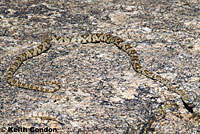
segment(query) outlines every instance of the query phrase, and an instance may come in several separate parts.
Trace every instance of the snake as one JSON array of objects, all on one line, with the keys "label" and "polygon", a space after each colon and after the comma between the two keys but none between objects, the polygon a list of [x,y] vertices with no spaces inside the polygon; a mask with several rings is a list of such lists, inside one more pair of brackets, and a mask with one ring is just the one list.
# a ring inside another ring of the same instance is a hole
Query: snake
[{"label": "snake", "polygon": [[[130,62],[132,66],[132,67],[136,72],[141,74],[162,84],[166,86],[168,90],[179,95],[181,98],[185,107],[189,112],[193,113],[193,112],[192,108],[195,107],[193,103],[194,99],[189,92],[185,92],[187,91],[182,89],[177,89],[177,87],[172,85],[172,83],[168,80],[155,73],[154,73],[143,68],[139,62],[139,58],[137,52],[131,45],[127,43],[121,38],[108,33],[93,33],[91,34],[85,34],[73,36],[61,36],[50,34],[45,34],[42,39],[41,44],[37,45],[37,46],[25,51],[21,54],[17,56],[17,57],[8,69],[6,74],[7,78],[7,84],[8,82],[11,86],[15,86],[21,88],[27,89],[34,90],[46,93],[52,93],[58,91],[61,87],[60,83],[59,83],[55,81],[44,82],[39,84],[33,84],[20,81],[15,79],[14,76],[15,73],[19,68],[22,64],[22,63],[28,59],[32,58],[41,54],[49,49],[53,43],[64,43],[68,44],[73,43],[78,43],[82,44],[91,43],[100,43],[113,44],[128,54],[130,58]],[[55,84],[58,87],[54,88],[46,88],[40,85],[45,85],[45,83]]]}]

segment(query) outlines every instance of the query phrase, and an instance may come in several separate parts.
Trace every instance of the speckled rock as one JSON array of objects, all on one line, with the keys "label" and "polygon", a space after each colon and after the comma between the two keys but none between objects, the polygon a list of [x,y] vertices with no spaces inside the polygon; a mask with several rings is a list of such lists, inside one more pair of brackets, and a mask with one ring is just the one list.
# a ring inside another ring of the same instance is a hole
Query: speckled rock
[{"label": "speckled rock", "polygon": [[[8,127],[19,128],[56,128],[57,132],[53,133],[80,134],[141,134],[145,133],[154,134],[173,134],[177,133],[182,134],[196,134],[200,133],[200,119],[192,115],[183,105],[179,95],[167,91],[166,87],[150,79],[135,72],[132,68],[127,54],[117,48],[112,44],[107,45],[103,43],[91,44],[72,44],[68,45],[56,44],[51,47],[48,51],[38,56],[24,62],[15,75],[16,79],[32,83],[37,83],[41,81],[58,80],[62,85],[61,89],[54,93],[42,93],[10,86],[6,81],[6,73],[7,69],[16,56],[26,50],[40,43],[42,35],[46,33],[52,33],[60,35],[73,35],[87,33],[111,33],[122,38],[136,48],[140,57],[140,61],[143,67],[154,72],[171,81],[180,88],[187,90],[194,91],[197,96],[195,112],[200,113],[200,70],[199,72],[200,64],[200,0],[187,1],[177,0],[172,1],[162,0],[131,0],[127,1],[121,0],[59,0],[55,1],[39,0],[2,0],[0,4],[0,81],[0,130],[8,134]],[[46,134],[51,132],[42,132]]]}]

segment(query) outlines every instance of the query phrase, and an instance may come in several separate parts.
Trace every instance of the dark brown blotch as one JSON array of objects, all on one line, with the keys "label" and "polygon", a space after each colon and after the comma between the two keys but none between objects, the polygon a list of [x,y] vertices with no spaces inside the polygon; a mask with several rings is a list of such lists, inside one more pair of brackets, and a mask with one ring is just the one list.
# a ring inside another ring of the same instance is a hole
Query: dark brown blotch
[{"label": "dark brown blotch", "polygon": [[20,66],[19,65],[17,61],[16,61],[12,64],[16,67]]},{"label": "dark brown blotch", "polygon": [[136,54],[138,52],[136,50],[132,50],[131,49],[130,54]]},{"label": "dark brown blotch", "polygon": [[132,47],[128,44],[125,44],[125,48],[126,50],[131,48]]},{"label": "dark brown blotch", "polygon": [[8,70],[8,72],[13,72],[14,70],[12,67],[12,65]]},{"label": "dark brown blotch", "polygon": [[27,58],[27,56],[26,52],[20,55],[24,56],[23,57]]},{"label": "dark brown blotch", "polygon": [[20,84],[24,87],[26,86],[26,83],[24,83]]},{"label": "dark brown blotch", "polygon": [[135,63],[134,66],[137,71],[139,71],[137,70],[142,68],[142,67],[139,63]]},{"label": "dark brown blotch", "polygon": [[29,87],[31,89],[33,89],[34,85],[30,84]]},{"label": "dark brown blotch", "polygon": [[32,56],[34,52],[34,48],[33,48],[29,50],[28,50],[31,54]]},{"label": "dark brown blotch", "polygon": [[43,45],[42,44],[36,47],[42,51],[43,49]]},{"label": "dark brown blotch", "polygon": [[18,82],[15,80],[12,81],[13,85],[14,84]]},{"label": "dark brown blotch", "polygon": [[132,56],[132,60],[134,61],[138,61],[139,60],[138,56]]},{"label": "dark brown blotch", "polygon": [[[49,38],[44,41],[44,42],[48,44],[50,44],[51,40]],[[61,38],[61,37],[60,36],[60,38]]]},{"label": "dark brown blotch", "polygon": [[118,46],[119,43],[125,42],[120,38],[117,38],[115,42],[115,44],[116,42]]},{"label": "dark brown blotch", "polygon": [[21,57],[18,57],[15,59],[21,62],[22,61]]},{"label": "dark brown blotch", "polygon": [[147,70],[144,70],[144,73],[147,75],[152,75],[153,73]]},{"label": "dark brown blotch", "polygon": [[90,36],[89,35],[89,34],[84,34],[80,36],[85,39]]}]

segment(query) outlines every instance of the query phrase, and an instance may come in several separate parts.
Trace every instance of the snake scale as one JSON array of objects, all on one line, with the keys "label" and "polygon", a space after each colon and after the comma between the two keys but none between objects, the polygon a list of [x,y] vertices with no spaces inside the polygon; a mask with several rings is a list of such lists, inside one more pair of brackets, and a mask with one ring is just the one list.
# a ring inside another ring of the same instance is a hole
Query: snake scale
[{"label": "snake scale", "polygon": [[75,36],[66,36],[50,35],[46,35],[44,36],[41,44],[29,50],[27,50],[18,56],[8,69],[7,72],[7,81],[10,85],[22,88],[28,89],[35,90],[47,93],[51,93],[56,91],[60,89],[60,84],[54,81],[49,82],[49,83],[57,85],[57,88],[53,89],[49,88],[45,88],[41,86],[43,84],[31,84],[23,82],[20,81],[13,78],[14,74],[19,68],[24,61],[33,57],[41,54],[46,51],[50,48],[52,43],[68,43],[66,44],[73,43],[83,43],[81,44],[90,43],[97,43],[101,42],[109,44],[113,43],[115,45],[120,49],[126,52],[130,57],[130,61],[134,70],[139,73],[145,76],[161,83],[165,85],[168,89],[168,90],[177,94],[180,95],[181,99],[182,99],[183,103],[187,109],[190,108],[190,110],[189,111],[193,113],[193,100],[189,93],[182,89],[178,90],[175,86],[172,86],[171,82],[170,82],[166,79],[161,77],[161,76],[149,71],[145,69],[140,65],[138,56],[136,50],[130,45],[126,43],[120,38],[116,36],[110,35],[112,34],[102,33],[96,33],[92,34],[86,34]]}]

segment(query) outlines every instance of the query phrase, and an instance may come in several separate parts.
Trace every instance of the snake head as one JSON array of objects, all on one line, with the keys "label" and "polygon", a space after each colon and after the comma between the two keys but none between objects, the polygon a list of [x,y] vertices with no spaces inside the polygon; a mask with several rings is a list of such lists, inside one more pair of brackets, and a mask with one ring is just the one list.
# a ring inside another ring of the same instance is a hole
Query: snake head
[{"label": "snake head", "polygon": [[196,93],[192,91],[184,91],[184,95],[183,93],[181,97],[183,104],[187,110],[191,113],[194,113],[193,109],[196,105],[196,101],[197,97]]}]

